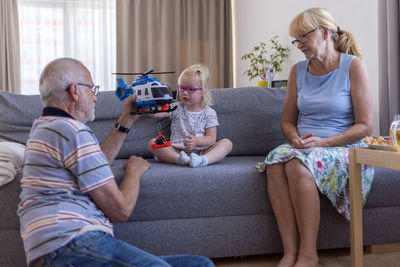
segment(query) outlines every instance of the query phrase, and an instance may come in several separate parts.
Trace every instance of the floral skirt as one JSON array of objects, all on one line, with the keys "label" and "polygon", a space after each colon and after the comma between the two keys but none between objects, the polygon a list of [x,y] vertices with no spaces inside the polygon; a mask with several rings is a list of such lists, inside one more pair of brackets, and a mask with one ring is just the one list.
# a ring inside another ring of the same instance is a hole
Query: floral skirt
[{"label": "floral skirt", "polygon": [[[318,147],[307,149],[296,149],[288,144],[281,145],[270,152],[266,158],[264,163],[267,165],[278,163],[283,163],[295,158],[299,159],[310,171],[314,177],[317,186],[320,192],[326,196],[332,203],[336,210],[348,220],[350,220],[349,195],[349,176],[348,172],[349,160],[349,147],[364,147],[365,143],[357,143],[342,147]],[[374,167],[363,164],[361,168],[362,174],[362,205],[364,206],[365,202],[370,190],[374,175]]]}]

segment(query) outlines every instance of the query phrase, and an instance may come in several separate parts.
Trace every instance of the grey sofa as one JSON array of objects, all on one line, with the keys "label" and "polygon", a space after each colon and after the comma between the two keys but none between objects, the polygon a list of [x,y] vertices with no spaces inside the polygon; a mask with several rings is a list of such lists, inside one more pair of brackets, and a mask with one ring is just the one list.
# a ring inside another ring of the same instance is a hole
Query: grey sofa
[{"label": "grey sofa", "polygon": [[[132,154],[148,158],[152,165],[142,178],[140,195],[135,209],[128,222],[114,224],[116,237],[158,255],[184,253],[204,255],[212,258],[273,253],[282,251],[279,233],[274,218],[267,194],[265,175],[257,172],[254,166],[258,161],[262,161],[268,152],[285,141],[281,133],[279,124],[286,90],[251,87],[247,88],[236,88],[214,89],[212,93],[215,103],[213,107],[219,116],[218,138],[227,137],[233,142],[234,148],[230,155],[222,162],[203,168],[191,168],[172,165],[154,161],[146,147],[148,140],[156,136],[158,126],[168,137],[169,119],[159,120],[143,116],[137,121],[127,137],[117,160],[113,163],[112,168],[118,182],[125,173],[121,167],[126,158]],[[375,178],[364,211],[364,241],[365,245],[400,241],[400,232],[397,227],[400,223],[400,176],[398,172],[377,168]],[[18,175],[14,181],[0,188],[0,266],[25,266],[25,260],[22,242],[19,233],[19,222],[16,212],[20,191]],[[41,114],[42,106],[38,95],[25,96],[0,92],[0,138],[18,142],[25,143],[33,120]],[[349,247],[349,223],[335,211],[326,198],[321,195],[321,222],[318,243],[319,249]],[[89,125],[101,142],[108,135],[121,111],[123,104],[115,97],[113,92],[101,92],[96,107],[96,120]]]}]

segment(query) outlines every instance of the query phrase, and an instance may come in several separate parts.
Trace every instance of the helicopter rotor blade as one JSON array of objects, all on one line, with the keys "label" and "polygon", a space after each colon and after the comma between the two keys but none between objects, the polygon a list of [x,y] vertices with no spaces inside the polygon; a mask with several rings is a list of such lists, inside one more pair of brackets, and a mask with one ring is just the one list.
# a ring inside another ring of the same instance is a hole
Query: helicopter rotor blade
[{"label": "helicopter rotor blade", "polygon": [[150,70],[144,73],[141,74],[144,76],[145,76],[149,74],[153,73],[153,71],[155,70],[151,69]]},{"label": "helicopter rotor blade", "polygon": [[114,75],[142,75],[142,73],[111,73]]},{"label": "helicopter rotor blade", "polygon": [[168,74],[177,73],[174,71],[171,71],[167,72],[152,72],[152,74]]},{"label": "helicopter rotor blade", "polygon": [[176,73],[175,71],[165,72],[153,72],[153,70],[150,70],[150,71],[143,73],[121,73],[123,72],[111,73],[114,75],[140,75],[145,76],[149,74],[167,74]]}]

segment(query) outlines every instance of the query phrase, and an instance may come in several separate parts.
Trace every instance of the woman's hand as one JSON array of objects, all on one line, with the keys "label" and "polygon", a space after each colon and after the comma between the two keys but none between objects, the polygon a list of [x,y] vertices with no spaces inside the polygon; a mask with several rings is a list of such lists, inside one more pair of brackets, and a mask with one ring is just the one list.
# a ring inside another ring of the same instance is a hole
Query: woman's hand
[{"label": "woman's hand", "polygon": [[292,139],[291,146],[298,149],[302,149],[314,147],[323,147],[328,146],[328,145],[325,138],[321,138],[316,136],[313,136],[313,133],[310,133],[303,136],[296,138]]}]

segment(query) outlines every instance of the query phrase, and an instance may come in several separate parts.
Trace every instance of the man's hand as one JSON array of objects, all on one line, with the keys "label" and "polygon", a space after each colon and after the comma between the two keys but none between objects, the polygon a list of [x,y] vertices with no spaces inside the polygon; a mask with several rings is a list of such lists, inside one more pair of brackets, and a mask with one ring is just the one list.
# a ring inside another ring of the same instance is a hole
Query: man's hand
[{"label": "man's hand", "polygon": [[130,96],[125,102],[124,106],[123,111],[118,121],[121,125],[127,128],[130,128],[135,121],[139,118],[139,115],[133,115],[130,113],[138,111],[137,110],[136,101],[136,95],[132,96]]},{"label": "man's hand", "polygon": [[142,174],[146,171],[151,167],[151,164],[146,160],[145,160],[141,157],[134,156],[130,156],[130,158],[123,164],[123,168],[125,169],[127,176],[131,177],[129,176],[137,177],[141,178]]},{"label": "man's hand", "polygon": [[140,182],[143,173],[150,168],[150,163],[142,158],[141,157],[131,156],[122,167],[126,170],[126,174],[119,187],[116,183],[115,179],[113,179],[109,182],[88,192],[91,197],[96,204],[112,222],[123,222],[127,220],[133,211],[135,205],[139,194]]},{"label": "man's hand", "polygon": [[197,137],[196,137],[192,135],[191,134],[187,140],[184,140],[184,144],[185,148],[189,150],[193,150],[197,143]]}]

